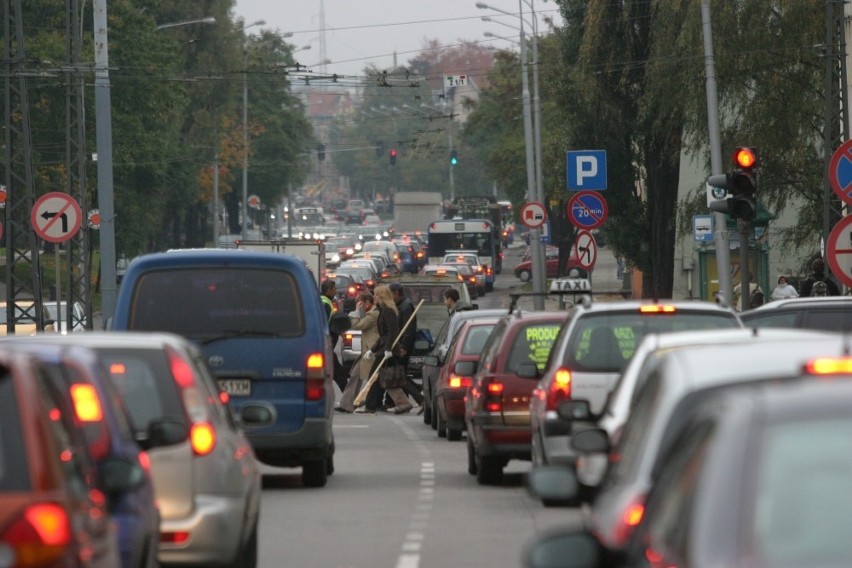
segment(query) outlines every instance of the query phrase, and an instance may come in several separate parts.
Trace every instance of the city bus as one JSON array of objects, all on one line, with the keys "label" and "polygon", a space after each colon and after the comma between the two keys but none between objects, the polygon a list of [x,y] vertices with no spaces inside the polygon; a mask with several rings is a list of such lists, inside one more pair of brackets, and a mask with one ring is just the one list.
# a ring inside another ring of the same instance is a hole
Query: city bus
[{"label": "city bus", "polygon": [[442,262],[446,253],[461,250],[476,252],[483,264],[491,268],[490,283],[487,275],[486,284],[493,284],[494,274],[500,273],[502,268],[502,257],[500,240],[491,221],[482,219],[462,219],[433,221],[428,227],[428,246],[429,264],[438,264]]}]

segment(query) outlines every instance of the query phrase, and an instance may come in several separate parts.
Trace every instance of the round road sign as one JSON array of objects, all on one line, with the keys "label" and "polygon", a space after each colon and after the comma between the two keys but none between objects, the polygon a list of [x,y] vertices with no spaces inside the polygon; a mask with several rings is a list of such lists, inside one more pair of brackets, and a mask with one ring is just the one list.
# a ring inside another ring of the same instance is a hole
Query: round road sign
[{"label": "round road sign", "polygon": [[828,170],[830,184],[834,192],[848,205],[852,205],[852,140],[847,140],[833,153]]},{"label": "round road sign", "polygon": [[593,191],[582,191],[573,195],[567,206],[567,214],[573,225],[581,229],[591,230],[600,227],[607,218],[608,209],[606,201],[600,193]]},{"label": "round road sign", "polygon": [[540,228],[547,220],[547,212],[543,204],[536,202],[528,202],[523,205],[520,210],[520,218],[522,223],[529,228],[534,229]]},{"label": "round road sign", "polygon": [[597,252],[597,246],[593,235],[587,230],[580,229],[576,237],[573,246],[573,254],[579,259],[579,263],[582,268],[586,270],[592,270],[596,262]]},{"label": "round road sign", "polygon": [[247,200],[248,202],[248,206],[254,209],[259,209],[261,204],[261,202],[260,198],[256,195],[252,194],[252,195],[248,196]]},{"label": "round road sign", "polygon": [[852,216],[846,216],[837,223],[830,233],[826,249],[826,257],[832,273],[839,280],[847,286],[852,286]]},{"label": "round road sign", "polygon": [[83,216],[79,205],[71,195],[59,192],[50,192],[37,199],[31,211],[31,223],[37,236],[49,242],[60,243],[68,240],[75,235],[81,226]]}]

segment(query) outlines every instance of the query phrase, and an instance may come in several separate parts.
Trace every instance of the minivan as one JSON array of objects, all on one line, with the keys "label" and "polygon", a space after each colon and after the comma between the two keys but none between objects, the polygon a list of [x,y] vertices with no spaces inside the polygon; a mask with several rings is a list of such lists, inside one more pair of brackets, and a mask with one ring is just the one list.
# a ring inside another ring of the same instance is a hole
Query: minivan
[{"label": "minivan", "polygon": [[114,330],[165,331],[183,335],[198,344],[249,439],[259,460],[271,466],[302,467],[303,486],[323,487],[333,469],[334,442],[332,424],[334,402],[332,352],[329,330],[341,334],[349,327],[349,318],[343,314],[332,316],[330,323],[320,300],[316,281],[302,260],[286,254],[254,252],[245,250],[193,249],[151,254],[139,257],[130,264],[119,292],[110,328]]}]

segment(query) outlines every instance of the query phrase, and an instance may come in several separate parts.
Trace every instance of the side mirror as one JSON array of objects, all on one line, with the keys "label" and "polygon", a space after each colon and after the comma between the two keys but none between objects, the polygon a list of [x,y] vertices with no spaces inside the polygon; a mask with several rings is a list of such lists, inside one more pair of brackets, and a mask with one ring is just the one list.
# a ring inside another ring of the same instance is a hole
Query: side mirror
[{"label": "side mirror", "polygon": [[245,426],[250,427],[255,427],[268,426],[274,422],[274,416],[272,412],[268,407],[260,405],[248,405],[241,408],[239,413],[240,423]]},{"label": "side mirror", "polygon": [[535,379],[539,377],[538,368],[536,364],[530,361],[526,361],[518,365],[515,373],[518,377],[523,378]]},{"label": "side mirror", "polygon": [[537,537],[525,547],[522,557],[525,568],[598,568],[605,566],[603,547],[594,536],[587,532],[575,530],[569,531],[561,530]]},{"label": "side mirror", "polygon": [[454,373],[462,376],[469,377],[475,374],[477,369],[477,363],[473,361],[460,361],[455,364],[453,371]]},{"label": "side mirror", "polygon": [[611,448],[607,432],[600,428],[590,427],[574,431],[571,437],[571,447],[578,452],[587,453],[608,453]]},{"label": "side mirror", "polygon": [[531,493],[544,501],[569,504],[579,498],[580,486],[575,471],[566,465],[552,465],[548,466],[539,466],[532,469],[528,477],[528,488]]},{"label": "side mirror", "polygon": [[125,458],[110,457],[103,460],[99,463],[99,469],[101,486],[104,491],[110,498],[114,498],[135,488],[142,484],[145,478],[143,470],[139,464]]},{"label": "side mirror", "polygon": [[435,367],[439,366],[438,358],[435,356],[426,356],[424,359],[424,365]]},{"label": "side mirror", "polygon": [[562,402],[557,408],[557,414],[562,420],[569,421],[590,421],[596,419],[591,411],[589,401],[585,399],[574,399]]},{"label": "side mirror", "polygon": [[330,332],[339,335],[349,330],[351,326],[351,321],[348,315],[339,313],[332,316],[329,322],[329,328]]},{"label": "side mirror", "polygon": [[147,431],[141,437],[137,435],[137,441],[142,449],[147,450],[152,448],[173,445],[184,442],[189,436],[188,428],[182,421],[170,418],[165,418],[153,421],[149,425]]}]

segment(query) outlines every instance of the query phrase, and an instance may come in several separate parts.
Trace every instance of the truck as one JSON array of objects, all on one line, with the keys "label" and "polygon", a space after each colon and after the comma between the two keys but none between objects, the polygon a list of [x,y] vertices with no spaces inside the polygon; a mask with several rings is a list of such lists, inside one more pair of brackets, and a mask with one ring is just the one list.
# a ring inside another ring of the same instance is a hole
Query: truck
[{"label": "truck", "polygon": [[394,197],[394,226],[397,234],[409,232],[425,232],[431,222],[442,218],[442,194],[438,192],[397,192]]},{"label": "truck", "polygon": [[313,276],[319,286],[325,276],[325,247],[323,241],[299,239],[277,239],[273,240],[241,240],[236,242],[236,248],[246,250],[262,252],[273,252],[286,254],[294,256],[302,260]]}]

